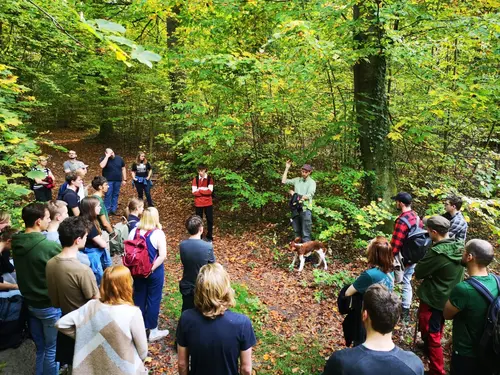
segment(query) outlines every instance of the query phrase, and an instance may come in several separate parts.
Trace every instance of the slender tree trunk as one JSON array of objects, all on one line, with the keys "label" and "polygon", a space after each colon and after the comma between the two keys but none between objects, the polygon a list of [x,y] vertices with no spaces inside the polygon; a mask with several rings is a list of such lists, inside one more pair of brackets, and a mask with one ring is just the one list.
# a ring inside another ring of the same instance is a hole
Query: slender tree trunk
[{"label": "slender tree trunk", "polygon": [[391,144],[387,136],[390,130],[386,92],[386,59],[381,43],[383,35],[383,27],[378,21],[378,12],[380,4],[365,0],[356,4],[353,9],[354,19],[362,21],[361,29],[355,34],[355,40],[359,49],[376,46],[379,50],[373,54],[360,59],[354,66],[354,95],[356,119],[359,127],[359,138],[361,157],[364,169],[368,174],[365,185],[368,199],[375,199],[381,197],[388,199],[396,190],[394,175]]},{"label": "slender tree trunk", "polygon": [[106,100],[108,96],[107,90],[105,89],[108,85],[108,83],[103,75],[99,74],[99,78],[98,82],[100,86],[99,89],[99,96],[101,116],[100,117],[101,119],[99,131],[99,138],[106,140],[110,140],[114,134],[114,130],[113,123],[109,118],[107,111],[107,108],[109,104]]},{"label": "slender tree trunk", "polygon": [[[179,117],[182,112],[178,105],[182,102],[184,87],[184,73],[180,70],[176,69],[169,72],[169,78],[171,87],[170,98],[170,111],[172,115],[172,119],[171,123],[173,136],[175,143],[178,143],[181,139],[184,132],[183,124]],[[167,44],[170,54],[174,53],[177,47],[178,39],[175,33],[179,24],[178,17],[181,11],[181,7],[177,4],[172,10],[173,16],[167,18],[166,27],[167,25]],[[174,163],[177,163],[177,152],[174,155]]]}]

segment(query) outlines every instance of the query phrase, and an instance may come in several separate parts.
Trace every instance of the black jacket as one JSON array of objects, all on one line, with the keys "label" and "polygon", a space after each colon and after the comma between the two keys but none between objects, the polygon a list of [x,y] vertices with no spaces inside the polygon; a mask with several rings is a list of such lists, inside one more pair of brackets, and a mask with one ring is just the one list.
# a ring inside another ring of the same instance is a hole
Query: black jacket
[{"label": "black jacket", "polygon": [[353,342],[355,347],[365,341],[366,337],[366,331],[363,325],[361,314],[362,314],[362,305],[363,297],[361,293],[357,293],[350,297],[346,297],[345,294],[350,285],[350,284],[343,287],[339,294],[337,301],[338,309],[339,313],[344,315],[347,314],[342,324],[344,336],[346,342],[346,346],[350,347]]}]

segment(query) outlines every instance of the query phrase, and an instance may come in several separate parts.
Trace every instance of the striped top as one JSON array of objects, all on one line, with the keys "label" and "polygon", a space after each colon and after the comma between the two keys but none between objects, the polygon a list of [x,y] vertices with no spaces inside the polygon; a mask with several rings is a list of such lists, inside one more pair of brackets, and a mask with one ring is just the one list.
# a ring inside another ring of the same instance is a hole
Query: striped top
[{"label": "striped top", "polygon": [[143,318],[139,307],[127,305],[108,305],[94,299],[78,309],[62,317],[56,324],[59,331],[76,339],[73,361],[73,375],[111,374],[115,375],[130,374],[148,374],[142,362],[147,356],[148,346]]}]

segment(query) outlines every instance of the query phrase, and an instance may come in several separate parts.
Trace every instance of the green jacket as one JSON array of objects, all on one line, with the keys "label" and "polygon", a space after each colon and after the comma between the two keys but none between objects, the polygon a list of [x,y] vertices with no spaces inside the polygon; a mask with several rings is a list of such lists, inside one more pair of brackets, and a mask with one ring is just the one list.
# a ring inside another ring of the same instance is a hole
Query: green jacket
[{"label": "green jacket", "polygon": [[39,232],[33,232],[29,233],[20,233],[14,236],[12,240],[12,252],[20,291],[26,300],[29,306],[36,308],[47,308],[52,306],[48,293],[46,278],[46,263],[53,257],[61,252],[61,248],[59,244],[55,242],[47,240],[43,234]]},{"label": "green jacket", "polygon": [[462,241],[451,239],[446,239],[436,243],[430,248],[426,254],[417,264],[415,270],[415,278],[424,280],[417,290],[417,294],[421,301],[434,308],[439,310],[443,310],[446,302],[452,290],[457,284],[463,280],[464,272],[464,268],[461,264],[462,252],[464,245]]}]

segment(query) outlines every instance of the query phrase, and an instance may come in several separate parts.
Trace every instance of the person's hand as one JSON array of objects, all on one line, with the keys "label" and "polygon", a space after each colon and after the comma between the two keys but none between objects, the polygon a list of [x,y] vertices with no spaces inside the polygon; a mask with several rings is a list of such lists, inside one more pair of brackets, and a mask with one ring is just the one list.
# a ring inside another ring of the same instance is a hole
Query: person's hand
[{"label": "person's hand", "polygon": [[293,189],[290,189],[289,192],[289,193],[292,197],[295,193]]},{"label": "person's hand", "polygon": [[308,200],[309,199],[307,195],[303,195],[301,199],[301,201]]},{"label": "person's hand", "polygon": [[286,168],[290,168],[292,164],[292,162],[289,158],[286,162]]},{"label": "person's hand", "polygon": [[127,181],[126,180],[122,180],[122,184],[123,186],[126,185]]},{"label": "person's hand", "polygon": [[105,151],[105,155],[108,159],[109,158],[112,156],[112,153],[108,151]]}]

